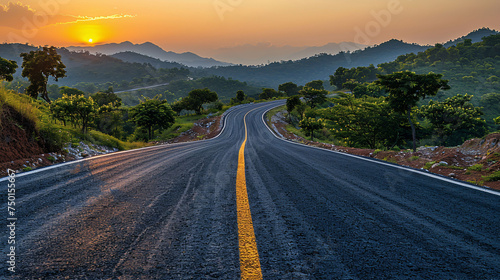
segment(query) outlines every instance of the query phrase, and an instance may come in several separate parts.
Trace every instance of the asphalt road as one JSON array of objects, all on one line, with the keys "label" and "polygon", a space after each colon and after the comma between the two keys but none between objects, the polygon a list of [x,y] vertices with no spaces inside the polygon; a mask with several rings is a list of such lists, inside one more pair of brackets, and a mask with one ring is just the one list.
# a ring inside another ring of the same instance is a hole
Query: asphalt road
[{"label": "asphalt road", "polygon": [[[243,117],[247,113],[248,138],[245,149],[246,185],[262,272],[264,279],[500,279],[500,196],[495,192],[487,192],[429,176],[423,173],[346,155],[294,144],[277,139],[265,126],[260,116],[275,103],[249,105],[236,108],[227,115],[225,129],[219,137],[211,140],[162,146],[94,158],[16,177],[16,273],[7,270],[8,229],[0,236],[3,252],[1,276],[10,279],[240,279],[240,268],[235,188],[239,149],[245,136]],[[7,219],[7,196],[4,190],[1,195],[2,221]],[[9,182],[2,180],[0,184],[5,191]]]}]

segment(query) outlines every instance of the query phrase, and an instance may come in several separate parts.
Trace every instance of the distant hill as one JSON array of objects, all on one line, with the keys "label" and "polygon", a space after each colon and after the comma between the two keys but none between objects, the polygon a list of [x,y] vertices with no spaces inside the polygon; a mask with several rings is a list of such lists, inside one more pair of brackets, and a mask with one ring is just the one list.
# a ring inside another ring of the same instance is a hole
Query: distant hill
[{"label": "distant hill", "polygon": [[202,67],[223,66],[227,66],[232,64],[217,61],[211,58],[204,58],[190,52],[186,52],[181,54],[164,50],[155,44],[148,42],[141,44],[134,44],[127,41],[120,43],[115,43],[100,45],[89,47],[79,47],[75,46],[67,47],[68,50],[75,51],[87,51],[93,54],[102,53],[100,54],[112,55],[124,52],[133,52],[158,59],[163,61],[180,63],[192,67]]},{"label": "distant hill", "polygon": [[122,52],[111,55],[111,57],[113,57],[121,60],[125,62],[135,63],[139,63],[143,64],[144,63],[149,64],[154,67],[157,68],[163,68],[167,69],[176,68],[185,68],[186,66],[182,64],[174,62],[168,62],[159,60],[159,59],[144,55],[129,51],[125,51],[127,52]]},{"label": "distant hill", "polygon": [[374,65],[395,60],[398,56],[409,53],[415,53],[426,50],[430,46],[422,46],[415,44],[411,44],[396,40],[391,40],[382,44],[353,52],[343,52],[336,55],[322,54],[296,61],[287,61],[271,63],[264,66],[241,66],[215,67],[201,71],[194,71],[198,73],[201,72],[249,82],[256,84],[263,84],[276,87],[280,84],[291,81],[302,85],[312,80],[327,80],[335,71],[339,67],[351,68],[353,67]]},{"label": "distant hill", "polygon": [[[167,73],[158,71],[154,66],[146,64],[146,60],[138,63],[125,62],[117,58],[100,54],[95,55],[85,51],[74,52],[64,48],[59,48],[57,51],[66,67],[67,77],[60,79],[56,84],[60,86],[72,86],[78,83],[96,83],[94,84],[113,82],[126,84],[132,81],[148,76],[151,78],[157,78],[158,82],[154,80],[150,82],[145,82],[146,85],[157,82],[158,83],[164,82],[172,79],[172,75],[165,77]],[[17,61],[19,68],[22,64],[22,59],[19,54],[37,50],[37,47],[23,44],[0,44],[0,57]],[[169,69],[183,65],[162,62],[162,65]],[[20,78],[22,69],[18,68],[15,76]],[[51,84],[56,82],[50,81]],[[132,57],[137,55],[129,55]]]},{"label": "distant hill", "polygon": [[366,48],[368,46],[349,42],[344,42],[340,43],[330,43],[323,46],[291,46],[287,45],[283,46],[276,46],[269,43],[250,44],[240,45],[233,47],[229,47],[221,48],[207,52],[213,57],[220,60],[230,62],[235,64],[252,65],[260,65],[285,60],[297,60],[313,56],[322,53],[334,55],[342,51],[354,51]]},{"label": "distant hill", "polygon": [[481,42],[483,37],[487,37],[493,35],[499,34],[499,32],[495,30],[492,30],[488,28],[482,28],[472,32],[467,35],[454,40],[449,41],[443,44],[446,48],[450,47],[451,46],[455,46],[459,43],[463,43],[466,39],[471,39],[472,43]]}]

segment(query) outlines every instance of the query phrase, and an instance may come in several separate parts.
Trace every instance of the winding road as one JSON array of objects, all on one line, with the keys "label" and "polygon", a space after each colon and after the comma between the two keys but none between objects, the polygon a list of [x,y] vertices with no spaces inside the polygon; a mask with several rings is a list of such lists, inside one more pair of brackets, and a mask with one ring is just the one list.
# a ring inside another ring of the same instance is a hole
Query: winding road
[{"label": "winding road", "polygon": [[[106,155],[16,175],[16,272],[8,271],[6,263],[8,250],[7,229],[0,238],[4,251],[0,279],[241,279],[492,279],[500,279],[500,193],[382,162],[305,146],[281,140],[274,136],[263,122],[262,114],[284,101],[234,107],[226,116],[224,130],[218,137],[210,140],[160,146]],[[7,196],[4,190],[1,195],[3,219],[7,218]],[[3,178],[0,183],[6,191],[8,182]]]}]

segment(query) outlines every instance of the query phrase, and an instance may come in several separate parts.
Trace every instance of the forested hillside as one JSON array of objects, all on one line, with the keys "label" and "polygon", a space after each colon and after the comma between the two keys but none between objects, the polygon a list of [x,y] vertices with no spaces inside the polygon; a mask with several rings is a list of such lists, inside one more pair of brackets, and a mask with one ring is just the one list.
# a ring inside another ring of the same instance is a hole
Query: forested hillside
[{"label": "forested hillside", "polygon": [[[428,98],[421,103],[425,104],[431,99],[441,101],[459,94],[468,94],[474,96],[471,101],[474,105],[484,107],[485,118],[490,128],[494,129],[496,126],[493,121],[493,117],[500,115],[500,35],[494,35],[483,38],[482,42],[472,43],[472,39],[467,39],[462,43],[446,48],[441,44],[416,54],[412,53],[400,56],[393,62],[379,64],[378,68],[362,67],[349,69],[339,68],[331,78],[331,83],[340,88],[345,88],[353,91],[356,95],[360,96],[366,93],[373,96],[373,86],[363,83],[375,81],[377,74],[387,74],[407,70],[422,74],[431,72],[443,74],[443,79],[449,80],[450,89],[446,91],[440,91],[437,96]],[[368,93],[372,87],[372,92]]]},{"label": "forested hillside", "polygon": [[264,66],[241,66],[217,67],[200,70],[191,70],[196,74],[200,75],[208,73],[208,74],[227,77],[256,84],[276,87],[280,84],[292,81],[298,84],[304,84],[312,80],[326,80],[330,74],[335,72],[338,67],[348,67],[367,66],[371,64],[375,65],[380,63],[393,61],[400,55],[425,50],[427,47],[414,44],[410,44],[397,40],[391,40],[382,44],[351,53],[347,53],[343,52],[336,55],[321,54],[308,58],[296,61],[285,61],[272,63]]}]

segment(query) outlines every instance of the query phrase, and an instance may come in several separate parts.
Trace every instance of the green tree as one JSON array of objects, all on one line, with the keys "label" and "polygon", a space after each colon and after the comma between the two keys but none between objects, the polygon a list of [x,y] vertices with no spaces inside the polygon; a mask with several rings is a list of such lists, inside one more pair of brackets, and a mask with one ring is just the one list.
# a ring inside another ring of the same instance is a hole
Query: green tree
[{"label": "green tree", "polygon": [[448,82],[449,81],[441,79],[442,75],[433,73],[425,74],[417,74],[413,72],[405,71],[386,75],[377,75],[378,79],[375,83],[385,89],[389,93],[388,100],[391,107],[397,112],[404,114],[406,114],[412,130],[413,151],[416,152],[416,130],[415,125],[412,120],[412,111],[419,101],[427,96],[433,96],[437,94],[440,89],[445,90],[449,89]]},{"label": "green tree", "polygon": [[43,49],[35,51],[31,51],[28,53],[23,53],[20,55],[23,59],[22,68],[23,66],[22,76],[28,78],[31,84],[26,90],[27,94],[36,99],[40,93],[43,99],[49,103],[50,103],[47,90],[47,84],[49,77],[53,77],[57,82],[59,78],[66,77],[65,65],[61,62],[61,57],[57,52],[55,47],[43,47]]},{"label": "green tree", "polygon": [[157,95],[152,99],[145,98],[145,100],[141,100],[141,103],[131,108],[130,113],[131,118],[138,126],[148,129],[148,141],[154,137],[154,129],[166,129],[170,127],[175,121],[174,112],[168,104],[166,100],[160,100],[161,96]]},{"label": "green tree", "polygon": [[195,111],[198,115],[202,113],[203,108],[203,104],[214,102],[218,100],[218,96],[216,92],[211,91],[207,88],[203,89],[196,89],[189,92],[188,96],[182,99],[182,102],[185,110],[191,110]]},{"label": "green tree", "polygon": [[406,123],[406,119],[404,115],[394,112],[385,98],[377,98],[371,97],[355,98],[353,94],[342,93],[334,99],[335,106],[319,110],[319,115],[323,118],[327,120],[332,133],[337,140],[343,142],[343,145],[360,148],[369,148],[373,149],[381,147],[390,148],[401,143],[401,139],[400,135],[404,133],[404,126]]},{"label": "green tree", "polygon": [[495,123],[500,125],[500,116],[494,119]]},{"label": "green tree", "polygon": [[342,88],[347,89],[352,92],[355,91],[353,90],[361,84],[355,80],[351,79],[342,84]]},{"label": "green tree", "polygon": [[73,113],[81,127],[82,133],[86,133],[90,125],[94,119],[96,115],[98,107],[91,97],[87,98],[83,95],[74,96],[74,95],[69,97],[72,103],[74,111]]},{"label": "green tree", "polygon": [[290,82],[289,82],[279,85],[278,89],[280,92],[284,92],[287,96],[291,96],[298,95],[299,93],[299,88],[296,83]]},{"label": "green tree", "polygon": [[299,126],[303,129],[307,131],[311,134],[311,141],[314,141],[314,131],[317,130],[324,128],[324,120],[322,119],[318,119],[310,117],[306,117],[308,118],[304,118],[299,122]]},{"label": "green tree", "polygon": [[52,117],[61,121],[66,125],[66,123],[68,120],[81,127],[82,133],[86,133],[88,129],[95,117],[97,112],[98,106],[91,97],[87,98],[83,95],[73,95],[69,96],[65,94],[61,97],[50,104],[50,110]]},{"label": "green tree", "polygon": [[275,90],[271,88],[264,88],[262,92],[259,96],[259,99],[263,99],[264,100],[270,99],[276,97],[280,97],[281,95],[280,93]]},{"label": "green tree", "polygon": [[433,131],[437,136],[441,145],[459,145],[469,138],[476,137],[482,137],[487,131],[486,121],[480,117],[483,113],[480,107],[476,107],[470,102],[473,96],[465,94],[466,95],[458,95],[448,98],[442,102],[430,101],[428,105],[422,106],[420,110],[422,115],[429,120],[432,125]]},{"label": "green tree", "polygon": [[322,80],[316,80],[306,83],[304,87],[306,87],[318,90],[324,90],[324,84]]},{"label": "green tree", "polygon": [[82,91],[78,89],[65,86],[63,86],[59,88],[59,93],[63,95],[65,94],[69,96],[74,95],[84,95],[86,94]]},{"label": "green tree", "polygon": [[91,95],[93,99],[97,104],[100,107],[107,105],[118,108],[122,105],[122,101],[120,97],[119,98],[117,94],[110,92],[98,92],[92,95]]},{"label": "green tree", "polygon": [[105,105],[99,106],[94,121],[95,126],[98,130],[102,132],[113,136],[117,138],[121,138],[122,134],[124,121],[123,118],[123,113],[125,109],[119,109],[112,103],[110,103]]},{"label": "green tree", "polygon": [[332,86],[336,86],[338,90],[342,89],[343,85],[348,79],[347,74],[349,70],[349,69],[342,67],[338,67],[334,74],[335,75],[330,75],[330,83]]},{"label": "green tree", "polygon": [[64,125],[65,126],[67,125],[67,121],[72,121],[72,119],[74,111],[73,105],[70,99],[67,95],[63,95],[63,97],[57,99],[52,102],[49,107],[51,115],[54,119],[61,121]]},{"label": "green tree", "polygon": [[314,88],[308,87],[303,87],[305,88],[299,92],[303,95],[306,102],[311,108],[315,108],[316,106],[325,102],[326,100],[326,96],[329,92],[325,90],[319,90]]},{"label": "green tree", "polygon": [[296,110],[298,114],[300,119],[302,120],[304,116],[305,112],[307,108],[307,105],[305,103],[301,102],[295,106],[295,110]]},{"label": "green tree", "polygon": [[290,123],[291,121],[291,113],[298,105],[302,103],[299,96],[297,95],[293,95],[295,96],[288,97],[286,103],[286,107],[288,112]]},{"label": "green tree", "polygon": [[236,94],[236,98],[240,103],[244,101],[246,99],[246,95],[245,94],[242,90],[238,90]]},{"label": "green tree", "polygon": [[7,80],[5,81],[9,82],[13,81],[13,74],[15,73],[18,66],[16,61],[8,60],[5,59],[0,57],[0,81],[3,80]]}]

